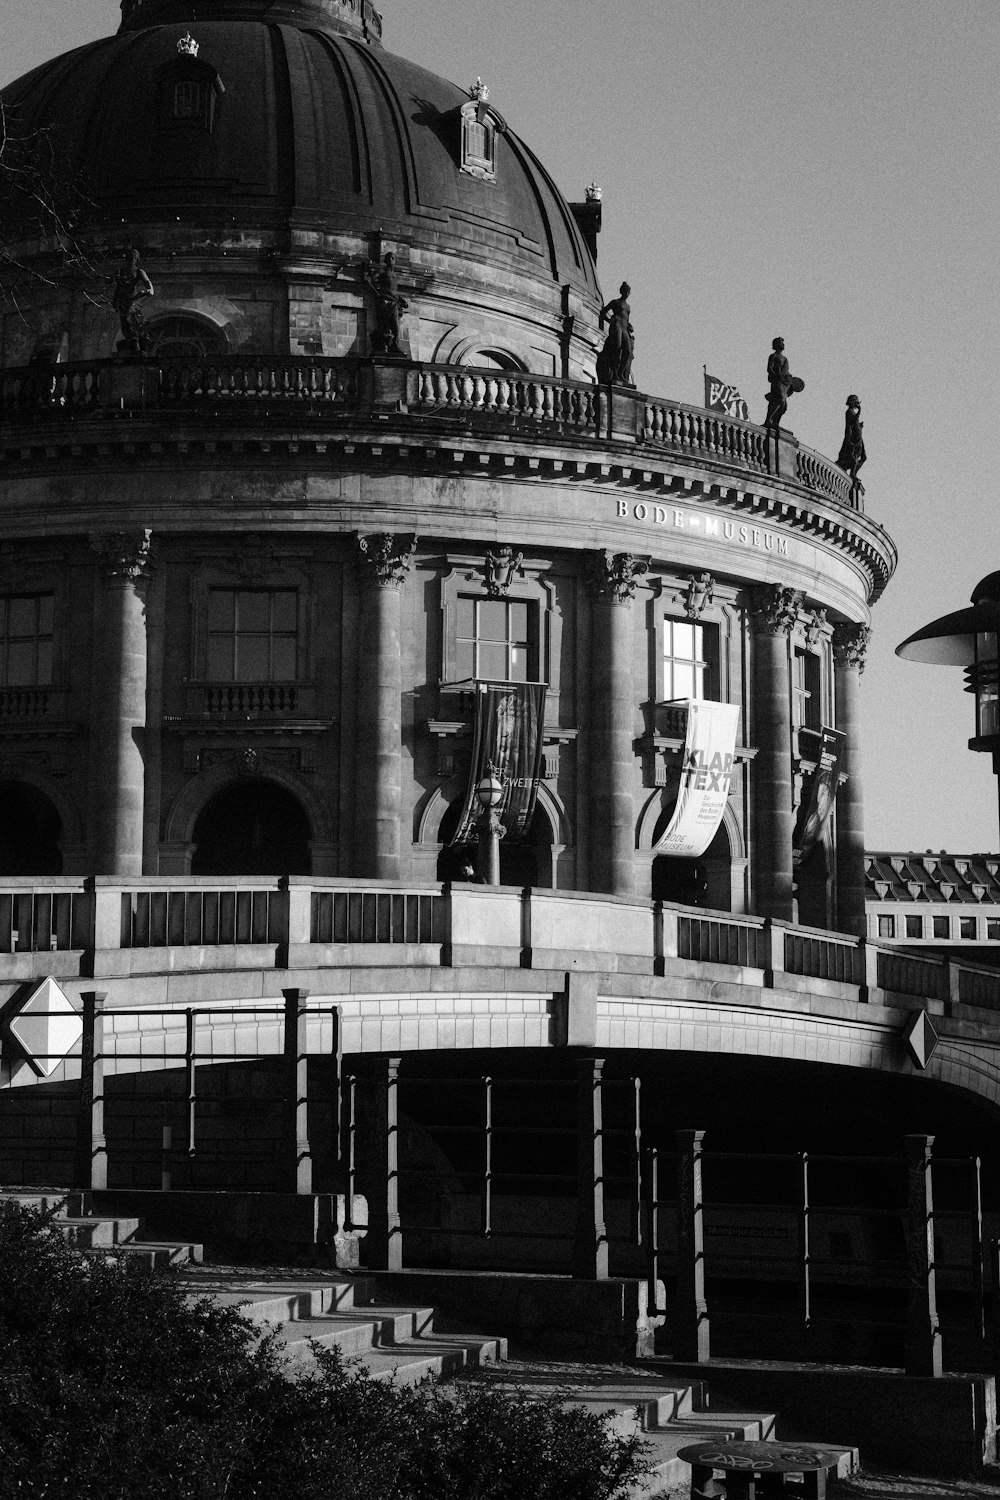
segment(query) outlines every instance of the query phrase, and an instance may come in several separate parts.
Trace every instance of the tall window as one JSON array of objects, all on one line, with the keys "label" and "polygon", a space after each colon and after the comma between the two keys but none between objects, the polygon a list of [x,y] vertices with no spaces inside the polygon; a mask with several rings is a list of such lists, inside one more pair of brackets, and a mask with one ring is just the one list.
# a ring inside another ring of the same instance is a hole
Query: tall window
[{"label": "tall window", "polygon": [[215,682],[294,681],[297,675],[297,628],[298,598],[296,589],[264,590],[211,589],[209,599],[208,644],[208,678]]},{"label": "tall window", "polygon": [[535,607],[529,601],[483,599],[459,596],[457,604],[456,655],[457,674],[460,679],[474,677],[502,681],[531,681],[537,671]]},{"label": "tall window", "polygon": [[175,119],[187,119],[200,118],[205,112],[204,84],[197,80],[187,79],[175,82],[173,92],[173,111]]},{"label": "tall window", "polygon": [[53,594],[0,597],[0,686],[44,686],[52,683],[53,645]]},{"label": "tall window", "polygon": [[711,665],[709,658],[715,629],[691,622],[666,618],[663,623],[663,701],[711,696]]},{"label": "tall window", "polygon": [[821,678],[819,657],[812,652],[796,649],[792,660],[792,717],[793,727],[819,730],[822,726]]}]

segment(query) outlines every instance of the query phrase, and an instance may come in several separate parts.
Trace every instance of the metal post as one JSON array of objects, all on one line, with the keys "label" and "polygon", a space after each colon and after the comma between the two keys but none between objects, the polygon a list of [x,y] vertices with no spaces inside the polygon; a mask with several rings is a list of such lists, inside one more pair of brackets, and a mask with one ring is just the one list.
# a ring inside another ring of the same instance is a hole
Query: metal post
[{"label": "metal post", "polygon": [[608,1277],[608,1244],[604,1213],[603,1106],[603,1058],[586,1058],[578,1063],[577,1114],[577,1214],[574,1241],[572,1275],[577,1279],[602,1280]]},{"label": "metal post", "polygon": [[905,1371],[907,1375],[938,1376],[942,1375],[942,1356],[941,1335],[936,1304],[936,1276],[934,1252],[934,1221],[931,1164],[931,1155],[934,1137],[915,1134],[904,1137],[907,1174],[907,1237],[910,1283],[910,1297],[905,1340]]},{"label": "metal post", "polygon": [[196,1012],[190,1008],[186,1010],[185,1073],[186,1097],[187,1153],[190,1159],[196,1155],[196,1107],[197,1091],[196,1068]]},{"label": "metal post", "polygon": [[637,1247],[641,1248],[643,1240],[643,1192],[642,1167],[641,1093],[641,1079],[636,1076],[633,1080],[634,1096],[633,1139],[633,1168],[634,1220],[635,1242]]},{"label": "metal post", "polygon": [[345,1110],[346,1152],[346,1201],[345,1228],[349,1231],[356,1227],[353,1220],[353,1208],[357,1185],[357,1080],[354,1074],[346,1078]]},{"label": "metal post", "polygon": [[168,1192],[172,1190],[172,1179],[171,1160],[173,1145],[173,1133],[171,1124],[163,1124],[162,1129],[161,1152],[161,1192]]},{"label": "metal post", "polygon": [[643,1185],[646,1219],[647,1309],[651,1316],[665,1316],[665,1308],[660,1305],[659,1290],[661,1282],[660,1273],[659,1166],[658,1151],[654,1147],[647,1152],[648,1168]]},{"label": "metal post", "polygon": [[677,1274],[677,1300],[673,1349],[674,1359],[692,1362],[707,1361],[710,1356],[710,1325],[705,1294],[705,1281],[702,1166],[704,1131],[687,1131],[675,1132],[678,1163]]},{"label": "metal post", "polygon": [[992,1346],[992,1372],[996,1381],[1000,1384],[1000,1240],[991,1239],[989,1243],[989,1256],[991,1299],[991,1314],[990,1327]]},{"label": "metal post", "polygon": [[810,1240],[810,1200],[809,1155],[803,1151],[800,1155],[801,1169],[801,1196],[799,1220],[799,1247],[801,1272],[800,1291],[800,1308],[804,1327],[809,1328],[811,1321],[811,1263]]},{"label": "metal post", "polygon": [[332,1161],[335,1180],[339,1180],[339,1170],[344,1156],[341,1130],[343,1105],[343,1062],[342,1039],[342,1013],[339,1005],[332,1008],[332,1028],[331,1051],[334,1068],[334,1075],[331,1105],[331,1123]]},{"label": "metal post", "polygon": [[312,1161],[308,1128],[308,1094],[307,989],[289,988],[282,991],[285,1001],[284,1024],[284,1053],[286,1092],[287,1190],[300,1194],[312,1193]]},{"label": "metal post", "polygon": [[484,1092],[483,1102],[484,1120],[484,1152],[483,1185],[481,1211],[481,1232],[485,1238],[490,1238],[492,1234],[493,1120],[493,1080],[489,1075],[483,1078]]},{"label": "metal post", "polygon": [[366,1243],[369,1268],[399,1272],[403,1267],[403,1243],[399,1204],[398,1119],[398,1086],[401,1057],[390,1057],[376,1064],[369,1087],[363,1097],[364,1110],[361,1149],[364,1168],[362,1188],[368,1200],[369,1222]]},{"label": "metal post", "polygon": [[972,1217],[971,1232],[973,1314],[973,1333],[975,1338],[985,1342],[987,1334],[987,1315],[984,1267],[985,1255],[981,1175],[981,1159],[977,1156],[971,1159]]},{"label": "metal post", "polygon": [[79,1187],[92,1190],[106,1189],[108,1180],[107,1144],[104,1129],[104,1008],[107,992],[82,992],[83,1022],[80,1087],[78,1112],[76,1177]]}]

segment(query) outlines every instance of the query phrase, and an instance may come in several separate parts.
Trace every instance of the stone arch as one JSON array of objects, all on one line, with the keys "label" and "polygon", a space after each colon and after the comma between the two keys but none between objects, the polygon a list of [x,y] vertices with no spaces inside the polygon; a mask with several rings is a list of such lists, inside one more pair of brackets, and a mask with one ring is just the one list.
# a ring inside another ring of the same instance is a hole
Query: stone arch
[{"label": "stone arch", "polygon": [[[524,347],[514,346],[507,332],[502,339],[493,339],[486,335],[475,336],[463,335],[460,330],[452,330],[441,339],[432,357],[433,363],[492,368],[513,373],[531,373],[530,352]],[[487,364],[478,356],[487,356],[491,363]]]},{"label": "stone arch", "polygon": [[232,783],[259,780],[272,781],[296,798],[302,807],[311,829],[311,847],[315,874],[330,873],[324,867],[328,852],[334,845],[334,833],[328,809],[305,779],[286,767],[263,758],[255,769],[242,769],[236,761],[204,771],[187,783],[175,799],[167,815],[160,857],[160,873],[190,874],[194,830],[197,820],[212,799]]},{"label": "stone arch", "polygon": [[33,768],[29,770],[19,763],[0,764],[0,782],[22,783],[46,799],[53,807],[60,821],[60,844],[64,874],[86,874],[87,853],[84,829],[78,808],[62,784],[55,779]]},{"label": "stone arch", "polygon": [[[653,835],[661,813],[668,804],[668,799],[675,796],[679,777],[674,782],[652,793],[641,810],[636,826],[636,851],[654,854]],[[746,861],[747,855],[741,828],[731,806],[727,803],[720,826],[724,828],[729,841],[732,861]]]},{"label": "stone arch", "polygon": [[[441,828],[447,814],[460,799],[464,798],[467,782],[464,776],[456,775],[426,795],[416,812],[416,842],[422,848],[437,855],[441,841]],[[551,851],[547,869],[539,870],[539,883],[553,889],[557,886],[561,858],[571,841],[569,821],[563,803],[544,782],[539,785],[535,816],[542,815],[547,822],[550,836],[547,844],[535,846]]]}]

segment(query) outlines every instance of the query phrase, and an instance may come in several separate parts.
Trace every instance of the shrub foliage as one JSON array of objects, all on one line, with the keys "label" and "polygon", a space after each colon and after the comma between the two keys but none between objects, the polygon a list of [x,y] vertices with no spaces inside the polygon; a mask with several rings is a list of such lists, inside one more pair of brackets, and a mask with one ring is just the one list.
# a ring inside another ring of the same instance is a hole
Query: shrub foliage
[{"label": "shrub foliage", "polygon": [[289,1374],[274,1335],[264,1336],[234,1309],[188,1297],[176,1277],[112,1257],[85,1257],[70,1249],[41,1213],[0,1202],[0,1497],[87,1500],[340,1500],[606,1500],[620,1500],[643,1467],[640,1442],[611,1434],[600,1417],[553,1401],[506,1396],[478,1385],[404,1388],[371,1380],[332,1351],[319,1349],[314,1369]]}]

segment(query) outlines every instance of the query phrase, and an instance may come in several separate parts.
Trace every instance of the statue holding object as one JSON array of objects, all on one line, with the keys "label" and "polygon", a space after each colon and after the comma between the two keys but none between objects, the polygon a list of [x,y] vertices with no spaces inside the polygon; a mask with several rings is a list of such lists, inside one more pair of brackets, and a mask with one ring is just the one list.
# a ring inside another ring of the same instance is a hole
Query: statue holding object
[{"label": "statue holding object", "polygon": [[146,342],[144,320],[140,305],[143,300],[154,295],[154,290],[148,275],[139,264],[139,251],[131,249],[126,252],[122,266],[111,280],[113,285],[112,302],[119,319],[122,337],[119,342],[119,352],[135,357],[141,357],[145,352]]},{"label": "statue holding object", "polygon": [[630,309],[628,301],[631,289],[627,282],[622,282],[620,289],[620,296],[604,306],[599,313],[599,328],[607,321],[609,329],[604,346],[597,360],[596,374],[598,383],[634,387],[632,376],[632,366],[634,354],[634,333],[630,320]]},{"label": "statue holding object", "polygon": [[385,255],[381,268],[376,269],[370,265],[364,269],[363,279],[375,296],[375,328],[371,335],[372,352],[393,355],[403,355],[400,341],[401,314],[408,306],[408,301],[400,294],[398,279],[395,273],[395,253],[391,251]]},{"label": "statue holding object", "polygon": [[837,465],[851,476],[852,484],[857,482],[858,471],[867,459],[863,437],[863,423],[860,416],[861,404],[857,395],[851,393],[847,399],[845,417],[845,434],[837,460]]},{"label": "statue holding object", "polygon": [[777,337],[772,342],[772,353],[767,362],[767,374],[769,385],[767,396],[767,412],[764,424],[766,429],[777,431],[786,412],[790,396],[804,391],[804,380],[790,374],[788,360],[784,353],[785,344],[783,338]]}]

